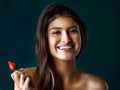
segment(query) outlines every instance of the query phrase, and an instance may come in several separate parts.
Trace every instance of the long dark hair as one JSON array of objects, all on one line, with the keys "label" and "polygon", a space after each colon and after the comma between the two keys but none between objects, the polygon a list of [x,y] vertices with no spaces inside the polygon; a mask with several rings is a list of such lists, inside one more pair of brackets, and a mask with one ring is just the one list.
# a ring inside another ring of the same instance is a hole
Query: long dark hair
[{"label": "long dark hair", "polygon": [[48,42],[47,31],[49,23],[56,19],[59,16],[70,17],[74,20],[76,21],[79,26],[81,35],[82,41],[81,51],[80,52],[82,51],[86,43],[87,39],[86,29],[86,25],[84,23],[80,18],[74,11],[67,7],[63,5],[59,4],[53,4],[49,5],[47,8],[46,7],[43,11],[40,16],[38,23],[36,36],[35,45],[35,49],[38,62],[39,65],[38,70],[38,78],[39,76],[38,83],[38,90],[61,90],[61,87],[63,86],[58,85],[59,83],[59,81],[57,81],[57,74],[55,72],[54,65],[53,61],[49,52],[49,47]]}]

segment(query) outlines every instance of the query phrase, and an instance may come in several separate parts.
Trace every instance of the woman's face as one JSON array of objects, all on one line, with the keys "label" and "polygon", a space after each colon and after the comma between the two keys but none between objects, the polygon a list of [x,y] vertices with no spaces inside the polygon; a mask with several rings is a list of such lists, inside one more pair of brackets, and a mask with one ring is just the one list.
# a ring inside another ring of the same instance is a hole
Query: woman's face
[{"label": "woman's face", "polygon": [[76,56],[79,52],[81,48],[81,39],[79,27],[78,25],[72,18],[68,17],[58,17],[50,23],[48,27],[48,41],[50,54],[51,54],[54,60],[58,60],[56,59],[63,60],[71,60],[75,59]]}]

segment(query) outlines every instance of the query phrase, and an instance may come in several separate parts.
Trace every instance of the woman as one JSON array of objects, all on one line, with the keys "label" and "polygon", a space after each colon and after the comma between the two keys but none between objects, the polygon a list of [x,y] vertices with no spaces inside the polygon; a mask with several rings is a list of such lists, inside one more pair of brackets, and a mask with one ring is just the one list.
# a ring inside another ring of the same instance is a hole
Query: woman
[{"label": "woman", "polygon": [[52,4],[47,7],[42,13],[38,22],[35,44],[35,49],[38,62],[38,67],[34,67],[22,69],[16,71],[11,74],[12,79],[14,80],[15,86],[15,90],[107,90],[107,86],[105,82],[105,81],[98,77],[81,71],[77,69],[75,64],[77,56],[79,56],[79,55],[84,48],[87,40],[86,26],[77,14],[69,8],[63,5],[57,4]]}]

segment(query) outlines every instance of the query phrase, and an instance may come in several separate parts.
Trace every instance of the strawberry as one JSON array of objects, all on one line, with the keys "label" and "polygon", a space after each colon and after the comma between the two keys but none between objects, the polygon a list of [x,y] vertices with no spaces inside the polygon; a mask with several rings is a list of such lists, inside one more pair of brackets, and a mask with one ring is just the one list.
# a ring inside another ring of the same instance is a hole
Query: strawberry
[{"label": "strawberry", "polygon": [[18,66],[15,62],[9,61],[8,60],[8,64],[11,71],[12,70],[13,71],[18,69]]}]

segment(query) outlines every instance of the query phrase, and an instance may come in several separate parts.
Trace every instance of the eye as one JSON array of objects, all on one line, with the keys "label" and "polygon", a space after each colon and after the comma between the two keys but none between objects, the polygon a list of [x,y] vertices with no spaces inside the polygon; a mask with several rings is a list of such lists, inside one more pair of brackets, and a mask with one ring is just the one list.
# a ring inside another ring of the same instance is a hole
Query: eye
[{"label": "eye", "polygon": [[59,31],[56,31],[52,32],[52,34],[61,34],[61,32]]},{"label": "eye", "polygon": [[69,33],[78,33],[78,30],[76,29],[73,29],[69,30]]}]

